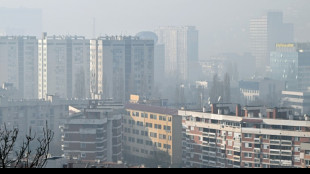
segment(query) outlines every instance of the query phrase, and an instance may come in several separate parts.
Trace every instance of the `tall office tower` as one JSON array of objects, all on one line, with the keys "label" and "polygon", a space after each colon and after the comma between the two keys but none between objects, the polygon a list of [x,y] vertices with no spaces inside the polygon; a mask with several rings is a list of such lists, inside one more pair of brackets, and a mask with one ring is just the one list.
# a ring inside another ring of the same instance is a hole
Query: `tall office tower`
[{"label": "tall office tower", "polygon": [[279,12],[269,12],[268,15],[258,19],[254,19],[250,21],[250,36],[252,53],[256,60],[256,71],[258,75],[264,75],[266,69],[269,65],[270,59],[269,55],[271,51],[274,51],[276,47],[276,43],[285,43],[294,41],[294,28],[293,24],[283,23],[283,13]]},{"label": "tall office tower", "polygon": [[11,83],[19,92],[18,97],[26,99],[32,99],[37,98],[36,92],[37,82],[37,68],[36,70],[37,64],[37,41],[36,37],[21,36],[19,37],[0,37],[0,84],[7,83]]},{"label": "tall office tower", "polygon": [[270,58],[271,70],[272,70],[271,74],[272,78],[280,80],[286,82],[286,89],[292,91],[305,91],[309,90],[310,86],[310,43],[285,44],[276,44],[276,51],[270,53]]},{"label": "tall office tower", "polygon": [[38,94],[40,99],[44,98],[48,95],[56,95],[63,98],[78,98],[82,99],[90,97],[89,90],[90,84],[89,80],[90,54],[90,41],[83,37],[75,36],[54,36],[48,37],[45,32],[42,39],[38,41],[38,53],[39,57],[38,70]]},{"label": "tall office tower", "polygon": [[40,9],[18,8],[0,8],[0,34],[7,35],[17,35],[19,36],[24,35],[39,36],[42,31],[42,10]]},{"label": "tall office tower", "polygon": [[198,61],[198,32],[195,27],[190,26],[188,27],[160,27],[156,32],[158,36],[158,43],[165,45],[165,72],[166,76],[172,78],[176,78],[181,83],[188,80],[189,72],[189,63]]},{"label": "tall office tower", "polygon": [[91,90],[92,98],[113,98],[114,101],[120,102],[124,102],[129,100],[131,93],[142,97],[149,98],[151,97],[154,84],[154,40],[141,40],[136,37],[130,37],[114,36],[112,37],[101,37],[96,40],[91,40],[91,49],[90,53],[91,63]]}]

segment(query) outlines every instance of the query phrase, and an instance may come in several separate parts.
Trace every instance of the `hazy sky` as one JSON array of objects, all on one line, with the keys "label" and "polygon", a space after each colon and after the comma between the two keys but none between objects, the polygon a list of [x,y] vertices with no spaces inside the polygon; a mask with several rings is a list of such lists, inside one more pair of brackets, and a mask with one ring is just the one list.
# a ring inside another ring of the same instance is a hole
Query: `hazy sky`
[{"label": "hazy sky", "polygon": [[259,17],[263,15],[269,10],[282,10],[285,14],[285,22],[294,22],[296,26],[296,40],[301,41],[310,41],[310,10],[310,0],[0,0],[0,7],[23,8],[40,8],[43,12],[43,29],[50,34],[72,34],[83,35],[91,37],[93,32],[93,18],[96,18],[96,33],[104,35],[106,34],[113,35],[123,34],[130,35],[146,30],[152,31],[159,26],[184,25],[195,25],[200,31],[200,57],[204,58],[210,55],[222,52],[237,52],[241,53],[248,50],[248,27],[250,19]]}]

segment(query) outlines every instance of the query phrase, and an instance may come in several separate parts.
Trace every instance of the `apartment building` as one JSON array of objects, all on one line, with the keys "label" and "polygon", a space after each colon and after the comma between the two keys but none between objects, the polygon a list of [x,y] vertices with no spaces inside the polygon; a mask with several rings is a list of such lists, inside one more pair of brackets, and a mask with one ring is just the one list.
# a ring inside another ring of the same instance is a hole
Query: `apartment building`
[{"label": "apartment building", "polygon": [[110,98],[115,101],[122,102],[128,101],[131,94],[138,95],[145,98],[149,98],[151,97],[154,84],[154,40],[143,40],[136,37],[112,36],[110,37],[101,37],[95,40],[91,40],[90,53],[91,64],[90,68],[91,74],[91,90],[92,98],[101,98],[105,99]]},{"label": "apartment building", "polygon": [[202,112],[183,110],[179,110],[179,115],[183,116],[183,161],[185,167],[205,168],[205,167],[228,168],[293,168],[302,168],[301,153],[301,144],[305,142],[309,142],[310,134],[310,123],[307,118],[293,116],[293,110],[288,108],[280,108],[246,107],[242,108],[240,105],[218,104],[211,105],[211,112],[206,112],[207,108]]},{"label": "apartment building", "polygon": [[76,98],[81,99],[85,99],[90,97],[90,71],[90,57],[90,41],[84,37],[78,36],[47,36],[47,33],[43,33],[42,39],[38,40],[38,99],[45,99],[49,95],[56,95],[62,98],[69,99]]},{"label": "apartment building", "polygon": [[1,69],[0,78],[0,84],[9,83],[13,84],[14,87],[18,90],[17,92],[21,99],[33,99],[37,98],[37,67],[37,60],[38,56],[37,49],[37,41],[36,37],[28,36],[4,36],[0,38],[0,71]]},{"label": "apartment building", "polygon": [[310,166],[310,142],[304,142],[306,143],[302,143],[301,146],[301,152],[300,159],[301,157],[302,168],[309,168]]},{"label": "apartment building", "polygon": [[81,111],[75,109],[71,116],[65,123],[61,128],[63,133],[62,140],[62,148],[65,158],[70,161],[81,161],[94,162],[98,161],[103,162],[115,162],[122,161],[122,119],[124,111],[124,105],[110,101],[105,101],[91,100],[87,108]]},{"label": "apartment building", "polygon": [[124,136],[123,134],[124,153],[125,159],[131,162],[135,162],[138,164],[144,164],[148,166],[155,167],[159,165],[166,167],[180,167],[182,162],[182,118],[178,116],[177,110],[154,106],[139,104],[127,104],[125,107],[128,114],[123,118]]}]

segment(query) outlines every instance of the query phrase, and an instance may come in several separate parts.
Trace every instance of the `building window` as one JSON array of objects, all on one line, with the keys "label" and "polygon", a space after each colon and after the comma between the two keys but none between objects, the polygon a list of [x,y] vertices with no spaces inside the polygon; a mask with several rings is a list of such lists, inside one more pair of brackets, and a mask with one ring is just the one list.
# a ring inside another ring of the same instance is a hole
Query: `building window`
[{"label": "building window", "polygon": [[146,127],[149,128],[153,128],[153,124],[151,123],[146,123]]},{"label": "building window", "polygon": [[164,148],[170,150],[171,149],[171,145],[164,144]]},{"label": "building window", "polygon": [[141,139],[137,139],[137,143],[142,145],[143,144],[143,140]]},{"label": "building window", "polygon": [[157,133],[152,133],[151,131],[150,136],[150,137],[155,138],[157,138]]},{"label": "building window", "polygon": [[152,114],[150,116],[151,119],[156,120],[157,120],[157,116]]},{"label": "building window", "polygon": [[80,146],[81,149],[86,149],[87,145],[85,143],[81,143]]},{"label": "building window", "polygon": [[250,153],[244,153],[244,158],[252,158],[252,154]]},{"label": "building window", "polygon": [[155,125],[155,129],[157,129],[161,130],[162,128],[162,126],[160,125],[155,124],[154,127]]},{"label": "building window", "polygon": [[167,121],[167,117],[165,116],[159,116],[159,120],[162,121]]},{"label": "building window", "polygon": [[244,138],[252,138],[252,134],[244,134]]},{"label": "building window", "polygon": [[249,163],[244,163],[244,167],[248,167],[247,168],[251,167],[251,164]]},{"label": "building window", "polygon": [[250,143],[244,143],[244,147],[247,148],[252,148],[252,144]]},{"label": "building window", "polygon": [[169,131],[171,131],[171,127],[169,126],[164,126],[164,130]]},{"label": "building window", "polygon": [[227,153],[229,155],[233,155],[233,151],[228,150]]},{"label": "building window", "polygon": [[167,139],[167,136],[162,134],[161,135],[160,133],[159,138],[165,140]]},{"label": "building window", "polygon": [[148,141],[146,140],[145,144],[148,146],[153,146],[153,142],[152,141]]},{"label": "building window", "polygon": [[168,121],[171,122],[172,122],[172,117],[168,117]]}]

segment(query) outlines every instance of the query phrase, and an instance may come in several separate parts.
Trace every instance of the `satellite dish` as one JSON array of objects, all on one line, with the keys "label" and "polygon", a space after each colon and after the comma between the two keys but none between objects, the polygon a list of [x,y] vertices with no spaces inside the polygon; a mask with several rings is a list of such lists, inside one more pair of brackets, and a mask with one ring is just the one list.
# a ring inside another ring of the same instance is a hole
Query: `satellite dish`
[{"label": "satellite dish", "polygon": [[218,103],[220,103],[220,102],[222,98],[222,97],[221,95],[218,99]]}]

